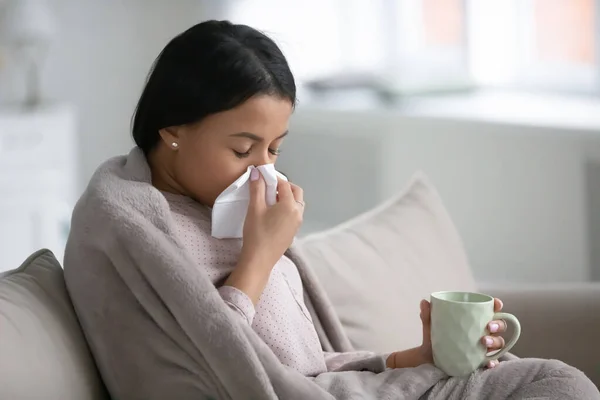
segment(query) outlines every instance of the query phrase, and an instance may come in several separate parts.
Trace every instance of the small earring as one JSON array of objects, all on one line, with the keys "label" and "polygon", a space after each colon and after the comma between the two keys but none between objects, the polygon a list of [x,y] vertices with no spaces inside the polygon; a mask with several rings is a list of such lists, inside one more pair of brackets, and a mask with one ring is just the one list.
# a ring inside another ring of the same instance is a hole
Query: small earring
[{"label": "small earring", "polygon": [[176,142],[174,142],[171,144],[174,149],[177,149],[178,147],[178,143]]}]

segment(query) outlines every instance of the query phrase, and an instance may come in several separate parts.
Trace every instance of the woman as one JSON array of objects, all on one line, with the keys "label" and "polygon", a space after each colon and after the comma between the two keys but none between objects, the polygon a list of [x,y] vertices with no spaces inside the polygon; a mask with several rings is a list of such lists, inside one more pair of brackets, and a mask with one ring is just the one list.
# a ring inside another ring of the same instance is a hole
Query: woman
[{"label": "woman", "polygon": [[[423,343],[419,347],[382,356],[367,352],[324,352],[303,296],[303,285],[295,264],[285,254],[300,226],[305,206],[302,189],[294,184],[280,180],[278,186],[278,202],[270,207],[265,204],[265,183],[255,166],[276,163],[288,129],[288,124],[296,102],[296,90],[294,78],[284,56],[272,40],[252,28],[227,22],[209,21],[195,26],[173,39],[157,58],[140,99],[133,121],[133,135],[136,145],[143,153],[151,172],[151,183],[166,198],[174,225],[174,238],[198,264],[203,266],[222,299],[241,320],[252,328],[283,364],[307,376],[317,376],[328,371],[350,369],[358,361],[382,357],[387,367],[393,369],[415,367],[433,362],[429,328],[430,308],[428,301],[422,301]],[[250,201],[243,233],[244,240],[218,240],[210,237],[211,208],[219,194],[251,166]],[[85,305],[78,303],[77,274],[81,274],[80,257],[66,257],[65,264],[68,285],[80,316],[86,313]],[[505,341],[498,334],[506,330],[504,321],[490,321],[488,334],[480,340],[491,350],[501,349]],[[541,380],[555,378],[545,369],[523,385],[538,385]],[[101,348],[92,341],[92,350],[97,358],[106,356],[100,352],[119,351],[115,348]],[[572,380],[583,379],[566,366],[564,372]],[[108,386],[118,386],[118,378],[113,377]],[[502,308],[501,300],[495,300],[496,312]],[[115,373],[101,369],[103,375]],[[93,234],[84,240],[95,241]],[[498,362],[492,362],[487,367],[495,367]],[[81,323],[86,330],[85,315]],[[75,238],[68,247],[74,247]]]},{"label": "woman", "polygon": [[[212,206],[219,194],[251,166],[275,163],[288,130],[288,125],[296,100],[296,85],[285,58],[274,42],[251,28],[222,22],[206,22],[189,30],[169,43],[157,60],[141,98],[133,122],[133,134],[136,144],[144,151],[152,171],[153,185],[163,192],[169,202],[180,231],[180,238],[198,259],[208,256],[198,242],[202,230],[209,230],[206,208]],[[303,292],[296,268],[284,254],[289,247],[300,226],[304,209],[302,188],[280,180],[278,189],[280,202],[268,209],[264,203],[264,183],[257,168],[251,171],[252,200],[244,229],[244,243],[238,255],[233,249],[228,256],[239,259],[232,272],[216,267],[209,272],[225,301],[249,323],[284,363],[307,375],[317,375],[327,370],[327,363],[331,361],[338,367],[342,361],[373,355],[364,352],[334,356],[323,353],[311,321],[305,318],[301,297],[295,298],[291,291]],[[412,367],[432,362],[427,322],[429,315],[428,303],[423,301],[422,310],[426,328],[426,340],[422,347],[395,353],[387,357],[386,364],[390,367]],[[492,321],[490,325],[490,335],[481,339],[492,350],[500,349],[504,341],[496,334],[506,329],[504,321]],[[501,301],[496,301],[497,311],[501,309]],[[174,85],[173,76],[180,76]]]}]

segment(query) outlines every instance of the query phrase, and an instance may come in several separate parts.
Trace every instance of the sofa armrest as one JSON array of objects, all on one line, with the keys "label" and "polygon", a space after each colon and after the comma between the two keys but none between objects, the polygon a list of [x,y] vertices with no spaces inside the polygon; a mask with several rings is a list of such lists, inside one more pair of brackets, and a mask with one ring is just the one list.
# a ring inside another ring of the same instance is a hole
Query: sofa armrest
[{"label": "sofa armrest", "polygon": [[504,311],[517,315],[522,327],[521,338],[511,352],[520,357],[530,357],[552,359],[558,359],[583,371],[596,385],[600,387],[600,330],[600,283],[589,284],[560,284],[549,286],[517,286],[479,285],[481,291],[501,299],[504,303]]}]

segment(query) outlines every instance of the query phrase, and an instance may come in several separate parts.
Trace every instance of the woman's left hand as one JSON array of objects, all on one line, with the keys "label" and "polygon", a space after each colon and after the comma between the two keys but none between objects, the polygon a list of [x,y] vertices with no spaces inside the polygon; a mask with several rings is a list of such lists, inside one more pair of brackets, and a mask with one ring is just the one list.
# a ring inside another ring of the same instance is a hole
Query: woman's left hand
[{"label": "woman's left hand", "polygon": [[[420,316],[422,321],[423,329],[423,342],[420,348],[423,358],[429,362],[433,362],[430,325],[431,321],[431,304],[425,300],[421,300],[421,312]],[[487,328],[489,335],[484,336],[481,340],[483,344],[487,347],[487,353],[499,350],[503,348],[505,344],[503,337],[499,335],[507,330],[506,322],[502,320],[496,320],[488,323]],[[494,312],[496,313],[501,311],[503,307],[503,303],[500,299],[494,298]],[[499,364],[499,361],[495,360],[488,363],[486,367],[489,368],[493,368]]]},{"label": "woman's left hand", "polygon": [[[487,327],[488,329],[489,335],[487,335],[482,338],[482,342],[487,348],[487,352],[497,351],[503,348],[505,344],[504,338],[500,334],[506,331],[507,327],[505,320],[496,320],[490,322]],[[494,298],[494,312],[497,313],[501,311],[503,307],[503,303],[500,299]],[[499,360],[489,361],[487,368],[493,368],[499,364]]]}]

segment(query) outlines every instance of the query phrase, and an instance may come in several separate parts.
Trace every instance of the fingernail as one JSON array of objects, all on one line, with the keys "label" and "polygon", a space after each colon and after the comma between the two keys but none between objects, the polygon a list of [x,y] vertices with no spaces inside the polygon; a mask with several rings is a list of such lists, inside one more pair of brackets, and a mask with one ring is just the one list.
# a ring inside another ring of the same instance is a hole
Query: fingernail
[{"label": "fingernail", "polygon": [[499,298],[498,300],[499,304],[502,309],[503,307],[503,303]]},{"label": "fingernail", "polygon": [[490,332],[492,333],[496,333],[498,331],[499,327],[500,326],[496,323],[491,323],[489,327]]},{"label": "fingernail", "polygon": [[492,346],[493,345],[493,341],[491,337],[486,337],[485,342],[488,347]]},{"label": "fingernail", "polygon": [[257,168],[252,168],[251,171],[250,176],[250,180],[253,181],[254,181],[258,180],[259,176],[259,172]]}]

